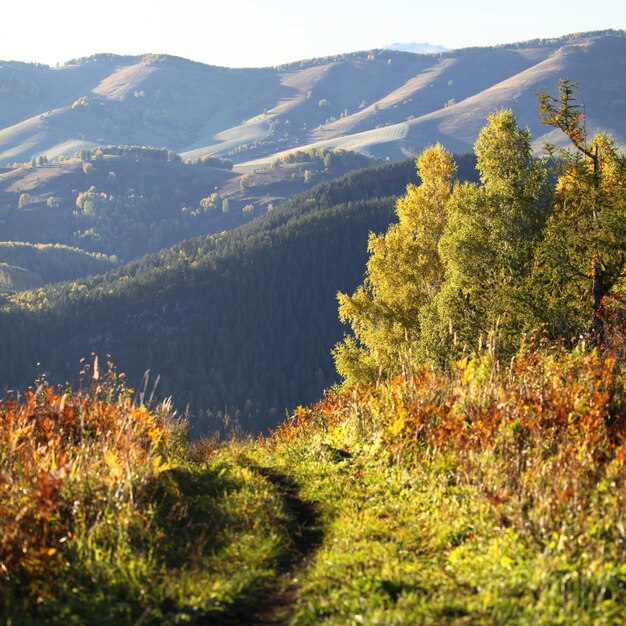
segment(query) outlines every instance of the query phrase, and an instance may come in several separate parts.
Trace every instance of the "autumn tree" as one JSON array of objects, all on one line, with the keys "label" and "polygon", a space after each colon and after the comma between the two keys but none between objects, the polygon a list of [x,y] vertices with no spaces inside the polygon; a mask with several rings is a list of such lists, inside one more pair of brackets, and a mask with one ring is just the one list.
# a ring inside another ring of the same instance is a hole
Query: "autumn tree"
[{"label": "autumn tree", "polygon": [[373,380],[382,372],[391,373],[396,372],[417,343],[420,333],[420,311],[439,291],[444,273],[438,251],[438,243],[446,222],[446,206],[449,200],[456,169],[452,156],[440,144],[425,150],[416,161],[421,181],[420,185],[409,185],[405,196],[397,202],[396,211],[398,223],[391,225],[385,235],[370,234],[368,249],[370,253],[364,283],[350,296],[338,293],[340,319],[351,326],[353,332],[334,348],[334,358],[338,372],[349,382]]},{"label": "autumn tree", "polygon": [[540,239],[547,213],[545,164],[534,159],[529,130],[520,128],[511,110],[501,110],[489,116],[474,146],[481,184],[465,184],[457,187],[447,205],[448,220],[439,245],[439,254],[445,270],[445,280],[441,290],[422,313],[422,354],[431,361],[445,363],[452,357],[478,349],[489,341],[498,340],[498,349],[505,352],[514,349],[528,317],[529,298],[526,287],[526,278],[530,275],[534,250]]},{"label": "autumn tree", "polygon": [[572,148],[556,150],[553,146],[547,146],[551,153],[557,157],[558,177],[554,207],[547,227],[545,241],[538,257],[538,287],[552,292],[547,318],[555,334],[578,333],[590,328],[595,343],[599,345],[603,342],[604,326],[601,310],[604,299],[624,276],[626,267],[626,161],[610,136],[602,133],[588,139],[584,111],[576,99],[577,84],[567,80],[560,80],[555,98],[548,91],[539,94],[539,109],[543,123],[561,130],[569,140]]}]

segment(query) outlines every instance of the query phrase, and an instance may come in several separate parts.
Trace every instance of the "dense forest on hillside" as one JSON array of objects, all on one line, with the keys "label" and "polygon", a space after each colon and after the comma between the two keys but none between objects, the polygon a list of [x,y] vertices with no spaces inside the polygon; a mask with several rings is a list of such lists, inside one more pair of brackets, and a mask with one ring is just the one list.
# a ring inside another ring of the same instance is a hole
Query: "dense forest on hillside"
[{"label": "dense forest on hillside", "polygon": [[[362,277],[368,232],[382,232],[393,218],[394,197],[402,193],[408,182],[417,182],[414,162],[408,161],[353,173],[335,181],[320,185],[233,232],[191,240],[129,264],[102,277],[94,277],[16,296],[0,315],[0,333],[7,357],[0,365],[0,379],[11,388],[25,386],[33,377],[36,362],[57,381],[75,377],[79,359],[91,352],[108,353],[137,387],[146,369],[151,371],[152,383],[160,375],[159,395],[173,395],[180,409],[188,405],[199,433],[218,426],[225,413],[247,430],[256,431],[277,423],[283,417],[285,408],[316,399],[336,378],[329,349],[342,336],[336,313],[336,292],[354,289]],[[461,177],[474,179],[474,158],[458,157]]]},{"label": "dense forest on hillside", "polygon": [[374,165],[372,158],[340,149],[304,151],[275,163],[274,167],[258,168],[243,175],[232,171],[233,163],[217,157],[205,156],[183,161],[180,155],[166,149],[141,146],[102,146],[91,150],[83,149],[70,159],[61,158],[50,162],[44,154],[0,172],[0,236],[5,240],[62,244],[116,257],[120,261],[127,261],[175,244],[190,237],[229,230],[249,221],[287,198],[298,194],[323,180],[330,180],[350,171]]}]

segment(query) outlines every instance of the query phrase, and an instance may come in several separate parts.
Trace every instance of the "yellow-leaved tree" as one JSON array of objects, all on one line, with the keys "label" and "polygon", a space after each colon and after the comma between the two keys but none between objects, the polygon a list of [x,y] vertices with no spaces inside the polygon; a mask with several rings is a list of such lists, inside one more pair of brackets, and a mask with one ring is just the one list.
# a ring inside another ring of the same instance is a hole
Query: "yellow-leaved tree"
[{"label": "yellow-leaved tree", "polygon": [[431,301],[440,288],[443,277],[443,268],[438,251],[438,244],[446,223],[446,206],[451,195],[456,168],[452,155],[438,144],[424,150],[417,160],[417,167],[421,180],[419,185],[409,185],[405,196],[398,200],[396,208],[398,222],[391,225],[385,235],[370,234],[368,248],[370,255],[363,284],[351,296],[338,293],[340,319],[351,326],[352,330],[334,349],[333,354],[338,372],[348,383],[373,381],[382,373],[386,375],[398,372],[416,347],[420,332],[420,313],[426,303]]}]

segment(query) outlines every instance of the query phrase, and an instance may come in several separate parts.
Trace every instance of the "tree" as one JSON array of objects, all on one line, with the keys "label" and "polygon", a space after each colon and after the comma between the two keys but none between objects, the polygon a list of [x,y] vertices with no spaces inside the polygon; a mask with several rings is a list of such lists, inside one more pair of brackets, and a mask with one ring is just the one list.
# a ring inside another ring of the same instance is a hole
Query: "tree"
[{"label": "tree", "polygon": [[511,110],[502,110],[490,115],[474,146],[481,185],[467,184],[457,187],[447,206],[448,220],[439,245],[439,251],[445,270],[445,284],[424,312],[422,351],[429,359],[441,362],[477,348],[490,337],[498,337],[500,350],[508,352],[516,348],[520,332],[529,316],[526,281],[531,271],[534,252],[541,235],[548,211],[545,164],[534,160],[529,129],[520,129]]},{"label": "tree", "polygon": [[239,183],[240,185],[241,190],[246,190],[251,187],[252,183],[252,180],[250,175],[248,174],[244,174],[240,179]]},{"label": "tree", "polygon": [[19,197],[18,203],[18,207],[19,209],[23,208],[29,204],[31,203],[31,196],[27,193],[22,193]]},{"label": "tree", "polygon": [[625,275],[626,261],[626,163],[611,137],[601,133],[589,140],[585,124],[585,115],[576,99],[577,84],[564,79],[559,81],[557,98],[546,92],[539,93],[539,109],[543,123],[561,130],[569,140],[575,151],[548,146],[549,151],[558,156],[559,175],[553,212],[547,229],[545,243],[541,251],[543,285],[558,289],[558,302],[552,304],[550,321],[557,332],[578,333],[584,328],[582,320],[591,318],[590,328],[593,340],[598,345],[603,344],[604,324],[601,311],[604,298]]},{"label": "tree", "polygon": [[338,293],[340,320],[351,325],[352,334],[345,336],[343,341],[335,347],[333,354],[338,372],[350,383],[375,379],[381,371],[391,374],[400,370],[402,361],[411,353],[420,336],[420,312],[439,290],[443,276],[443,269],[437,247],[446,222],[446,206],[449,199],[456,167],[452,157],[440,144],[425,150],[417,159],[417,167],[421,180],[421,185],[408,185],[406,195],[397,202],[396,211],[399,222],[390,226],[386,234],[378,235],[370,234],[368,248],[370,254],[364,282],[352,296]]}]

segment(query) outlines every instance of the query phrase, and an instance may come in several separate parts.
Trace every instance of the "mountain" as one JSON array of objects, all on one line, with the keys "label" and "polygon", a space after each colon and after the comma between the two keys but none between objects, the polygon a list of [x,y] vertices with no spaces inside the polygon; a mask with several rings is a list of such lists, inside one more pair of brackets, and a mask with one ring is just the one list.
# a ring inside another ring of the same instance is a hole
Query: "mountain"
[{"label": "mountain", "polygon": [[[394,217],[394,197],[404,192],[406,184],[417,180],[413,161],[405,161],[356,172],[332,182],[321,184],[255,220],[230,232],[196,238],[130,263],[109,273],[13,296],[0,311],[0,340],[5,356],[0,362],[0,381],[10,388],[22,388],[35,378],[35,362],[55,381],[75,380],[79,359],[91,353],[109,354],[137,390],[145,370],[151,370],[151,385],[160,374],[159,393],[173,398],[180,410],[189,407],[198,433],[219,427],[225,413],[252,433],[274,425],[283,417],[285,408],[312,401],[337,379],[329,351],[344,333],[337,317],[336,291],[352,291],[362,279],[369,231],[383,232]],[[458,158],[461,178],[476,178],[473,157]]]},{"label": "mountain", "polygon": [[181,154],[184,159],[208,155],[226,156],[248,171],[266,166],[284,152],[313,147],[342,147],[396,160],[417,153],[426,145],[439,140],[454,151],[468,151],[488,113],[500,107],[512,107],[522,124],[530,126],[538,149],[553,135],[538,122],[536,90],[553,88],[561,76],[579,81],[590,130],[609,129],[621,144],[626,142],[626,87],[622,78],[626,60],[626,32],[604,31],[483,48],[471,48],[424,55],[382,49],[303,61],[272,68],[250,69],[219,68],[165,55],[126,57],[104,54],[72,61],[61,68],[11,62],[0,63],[0,165],[27,161],[43,153],[50,159],[102,144],[132,144],[164,147]]},{"label": "mountain", "polygon": [[372,164],[372,159],[356,153],[322,150],[295,153],[265,169],[243,175],[232,171],[232,162],[206,157],[185,164],[179,155],[167,150],[132,146],[106,146],[93,150],[83,149],[77,157],[51,163],[42,158],[16,168],[0,170],[0,239],[36,243],[65,244],[91,252],[109,255],[120,261],[126,261],[156,251],[190,237],[232,229],[267,211],[272,206],[320,182]]},{"label": "mountain", "polygon": [[411,43],[395,43],[384,46],[384,49],[406,52],[417,54],[428,54],[448,51],[448,48],[439,45],[435,45],[428,43],[418,43],[415,42]]}]

